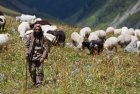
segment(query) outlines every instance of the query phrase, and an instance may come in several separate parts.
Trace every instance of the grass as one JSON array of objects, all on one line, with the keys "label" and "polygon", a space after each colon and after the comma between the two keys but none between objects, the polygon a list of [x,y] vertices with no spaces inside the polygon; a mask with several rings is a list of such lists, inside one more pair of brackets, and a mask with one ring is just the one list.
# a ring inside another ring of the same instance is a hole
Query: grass
[{"label": "grass", "polygon": [[[20,23],[16,22],[14,18],[7,16],[7,21],[5,31],[0,33],[6,33],[6,32],[10,33],[10,41],[8,46],[8,50],[0,52],[0,73],[4,74],[4,77],[2,81],[0,81],[0,92],[4,94],[60,94],[139,94],[140,92],[140,58],[136,54],[130,53],[124,53],[122,48],[119,47],[119,48],[118,52],[113,55],[108,56],[104,53],[99,54],[101,55],[97,55],[91,56],[92,55],[87,55],[87,50],[83,51],[78,50],[76,49],[65,47],[64,48],[54,47],[51,50],[48,60],[45,60],[44,65],[44,70],[45,76],[44,78],[46,83],[42,87],[38,88],[31,88],[31,80],[29,74],[28,75],[28,91],[25,90],[25,85],[26,79],[25,75],[26,69],[26,63],[24,55],[24,43],[20,40],[18,36],[19,34],[17,31],[17,27]],[[66,42],[70,42],[70,34],[75,31],[79,32],[80,28],[70,26],[63,24],[60,23],[56,24],[58,27],[62,27],[66,33]]]},{"label": "grass", "polygon": [[22,14],[20,13],[15,11],[4,7],[2,6],[0,6],[0,9],[4,14],[14,16]]}]

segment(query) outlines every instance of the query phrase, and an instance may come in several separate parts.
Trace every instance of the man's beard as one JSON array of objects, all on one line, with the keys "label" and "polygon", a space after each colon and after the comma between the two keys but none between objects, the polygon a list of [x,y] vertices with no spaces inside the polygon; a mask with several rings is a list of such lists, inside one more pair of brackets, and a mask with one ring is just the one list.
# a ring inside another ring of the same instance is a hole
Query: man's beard
[{"label": "man's beard", "polygon": [[37,37],[42,37],[43,33],[41,32],[34,32],[34,36]]}]

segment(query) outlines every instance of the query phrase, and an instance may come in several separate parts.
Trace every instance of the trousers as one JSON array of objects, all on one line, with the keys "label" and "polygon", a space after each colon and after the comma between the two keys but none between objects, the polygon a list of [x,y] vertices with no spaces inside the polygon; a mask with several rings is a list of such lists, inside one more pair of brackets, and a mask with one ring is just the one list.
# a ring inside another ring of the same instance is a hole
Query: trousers
[{"label": "trousers", "polygon": [[44,77],[43,64],[44,63],[42,63],[37,60],[38,61],[30,61],[29,64],[29,71],[33,84],[39,84],[43,82]]}]

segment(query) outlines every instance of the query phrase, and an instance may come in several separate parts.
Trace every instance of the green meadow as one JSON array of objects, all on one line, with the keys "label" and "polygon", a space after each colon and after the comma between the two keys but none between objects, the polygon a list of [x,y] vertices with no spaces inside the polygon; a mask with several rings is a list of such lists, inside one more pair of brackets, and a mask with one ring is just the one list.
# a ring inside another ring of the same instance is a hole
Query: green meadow
[{"label": "green meadow", "polygon": [[[26,67],[25,52],[24,54],[25,49],[23,41],[19,38],[19,34],[17,30],[17,28],[20,23],[16,21],[14,17],[6,16],[6,23],[5,30],[0,32],[3,33],[9,33],[10,35],[10,39],[9,41],[7,50],[0,50],[0,73],[4,75],[3,79],[1,80],[0,81],[0,93],[3,94],[140,94],[140,56],[139,56],[135,53],[125,53],[122,48],[118,45],[118,52],[115,53],[111,55],[108,55],[104,52],[99,55],[88,55],[88,50],[80,51],[82,50],[66,47],[63,48],[59,47],[53,46],[49,54],[48,60],[45,60],[44,65],[44,74],[45,74],[43,86],[39,87],[40,88],[32,87],[31,79],[28,71],[27,80],[26,78]],[[66,34],[66,42],[70,42],[71,41],[70,36],[73,31],[79,32],[80,28],[78,27],[71,26],[61,23],[52,23],[59,27],[63,28]],[[26,84],[26,79],[27,81],[27,87]],[[91,29],[94,31],[94,28]]]}]

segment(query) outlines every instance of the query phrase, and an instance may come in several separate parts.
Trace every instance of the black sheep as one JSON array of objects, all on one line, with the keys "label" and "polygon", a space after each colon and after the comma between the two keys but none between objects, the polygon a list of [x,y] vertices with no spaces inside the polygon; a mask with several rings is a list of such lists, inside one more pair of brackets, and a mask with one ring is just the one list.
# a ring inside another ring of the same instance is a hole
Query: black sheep
[{"label": "black sheep", "polygon": [[65,37],[66,39],[65,32],[64,31],[60,29],[56,29],[55,31],[50,30],[46,32],[53,35],[56,37],[56,41],[55,41],[54,45],[58,45],[62,47],[66,46],[65,45]]},{"label": "black sheep", "polygon": [[103,49],[103,41],[100,39],[96,39],[98,40],[93,40],[89,42],[82,42],[82,48],[85,49],[83,48],[87,47],[90,53],[91,54],[95,53],[96,48],[98,52],[99,55],[101,51],[102,53]]}]

